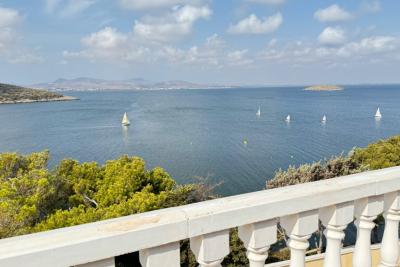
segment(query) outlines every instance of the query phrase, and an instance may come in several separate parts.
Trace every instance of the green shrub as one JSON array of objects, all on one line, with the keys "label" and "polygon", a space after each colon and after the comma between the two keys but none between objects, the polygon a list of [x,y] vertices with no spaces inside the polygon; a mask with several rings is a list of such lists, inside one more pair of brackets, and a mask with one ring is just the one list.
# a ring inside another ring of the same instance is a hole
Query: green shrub
[{"label": "green shrub", "polygon": [[298,167],[290,166],[286,171],[278,170],[275,175],[272,179],[267,181],[266,188],[269,189],[291,185],[322,180],[328,179],[340,176],[352,174],[364,171],[366,168],[362,166],[359,162],[355,160],[350,156],[345,157],[341,155],[332,158],[326,161],[321,161],[310,164],[303,164]]},{"label": "green shrub", "polygon": [[71,159],[65,159],[53,170],[48,170],[47,165],[49,158],[49,151],[45,151],[25,156],[14,153],[5,153],[0,155],[0,238],[53,229],[117,217],[201,201],[210,197],[205,183],[182,185],[178,186],[168,173],[158,167],[148,171],[142,158],[123,156],[116,160],[111,160],[102,165],[92,162],[81,164]]},{"label": "green shrub", "polygon": [[372,170],[396,166],[400,166],[400,136],[395,136],[386,140],[382,140],[377,142],[369,145],[365,148],[356,149],[353,156],[352,155],[353,160],[367,167]]}]

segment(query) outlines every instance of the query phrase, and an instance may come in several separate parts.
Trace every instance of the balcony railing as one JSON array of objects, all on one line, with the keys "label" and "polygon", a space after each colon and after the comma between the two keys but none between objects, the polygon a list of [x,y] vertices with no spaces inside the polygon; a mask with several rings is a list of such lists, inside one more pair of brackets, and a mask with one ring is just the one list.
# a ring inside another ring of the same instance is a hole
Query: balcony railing
[{"label": "balcony railing", "polygon": [[173,208],[166,209],[40,233],[0,240],[0,267],[67,267],[72,266],[109,267],[114,266],[114,257],[139,250],[141,265],[147,267],[180,266],[180,240],[190,239],[190,246],[200,266],[220,266],[224,257],[229,254],[229,229],[238,227],[240,237],[247,249],[247,255],[251,267],[260,267],[265,265],[268,254],[269,247],[277,241],[277,220],[284,229],[289,239],[287,243],[291,253],[290,267],[305,267],[305,256],[310,235],[316,231],[320,220],[326,228],[327,247],[324,256],[324,267],[339,267],[344,230],[356,218],[357,236],[353,257],[353,267],[371,267],[371,231],[374,227],[373,221],[379,214],[384,213],[385,228],[381,245],[381,260],[380,267],[398,266],[399,249],[398,230],[400,218],[400,166],[321,181],[239,195]]}]

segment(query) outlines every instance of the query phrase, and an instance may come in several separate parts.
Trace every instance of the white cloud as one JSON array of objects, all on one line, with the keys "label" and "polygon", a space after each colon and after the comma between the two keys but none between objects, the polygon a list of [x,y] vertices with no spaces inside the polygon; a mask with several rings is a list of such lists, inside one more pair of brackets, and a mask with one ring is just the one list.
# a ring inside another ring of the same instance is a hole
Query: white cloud
[{"label": "white cloud", "polygon": [[18,11],[10,8],[4,8],[0,7],[0,28],[6,28],[15,26],[21,19],[21,17]]},{"label": "white cloud", "polygon": [[206,43],[204,44],[208,47],[219,48],[224,48],[226,46],[226,42],[217,34],[216,33],[206,38]]},{"label": "white cloud", "polygon": [[42,58],[31,52],[20,44],[21,36],[17,28],[18,24],[23,21],[23,17],[21,15],[17,10],[9,8],[0,7],[0,58],[4,58],[7,62],[15,64],[24,64],[41,62]]},{"label": "white cloud", "polygon": [[319,36],[318,39],[321,44],[326,45],[338,45],[343,44],[346,40],[346,36],[345,32],[342,28],[338,27],[326,27]]},{"label": "white cloud", "polygon": [[107,27],[81,39],[81,42],[84,48],[83,50],[77,52],[65,51],[63,53],[64,58],[68,59],[75,58],[86,58],[94,61],[101,60],[119,62],[139,61],[147,57],[149,49],[133,42],[131,35],[118,32],[115,28]]},{"label": "white cloud", "polygon": [[273,63],[293,64],[300,66],[307,64],[322,64],[325,66],[342,66],[356,63],[365,64],[373,62],[386,62],[397,61],[396,56],[400,50],[400,37],[390,36],[372,36],[334,46],[321,46],[314,43],[307,43],[301,42],[289,43],[278,46],[272,46],[268,45],[257,57]]},{"label": "white cloud", "polygon": [[172,48],[168,43],[175,42],[180,38],[191,33],[194,24],[197,20],[208,18],[212,12],[207,6],[203,6],[197,7],[188,5],[186,6],[176,6],[164,16],[158,17],[152,17],[148,16],[136,21],[131,32],[119,32],[116,28],[106,27],[99,31],[82,38],[81,42],[83,49],[79,51],[63,51],[64,58],[86,58],[93,61],[98,60],[110,60],[123,63],[125,62],[152,61],[156,58],[163,58],[173,62],[174,57],[184,61],[188,61],[192,58],[200,59],[206,57],[204,50],[214,51],[218,47],[224,47],[224,42],[216,34],[209,37],[201,49],[195,46],[188,51]]},{"label": "white cloud", "polygon": [[113,28],[108,27],[83,38],[81,42],[83,49],[79,51],[63,51],[64,61],[69,61],[73,59],[87,59],[93,62],[103,61],[108,63],[112,62],[116,64],[149,63],[155,63],[160,64],[167,63],[173,65],[184,65],[197,66],[203,68],[213,67],[218,69],[224,66],[238,66],[249,65],[253,63],[253,59],[250,57],[247,49],[231,51],[224,40],[216,34],[211,35],[205,39],[204,43],[192,46],[186,49],[175,47],[169,44],[157,42],[143,43],[143,40],[137,38],[132,32],[128,33],[122,33]]},{"label": "white cloud", "polygon": [[94,4],[95,4],[95,1],[93,0],[69,0],[65,7],[64,8],[61,12],[61,16],[67,17],[69,16],[73,16],[84,11]]},{"label": "white cloud", "polygon": [[124,44],[127,40],[127,36],[121,33],[120,33],[115,29],[110,27],[106,27],[98,32],[92,34],[82,39],[82,44],[83,44],[88,47],[91,47],[97,49],[115,49]]},{"label": "white cloud", "polygon": [[113,28],[108,27],[81,39],[83,49],[76,52],[64,51],[64,60],[81,59],[88,59],[93,62],[102,62],[118,64],[166,64],[178,67],[194,67],[200,69],[247,68],[268,63],[300,67],[311,64],[331,68],[357,63],[386,62],[397,60],[398,52],[400,48],[400,38],[393,36],[372,36],[349,42],[338,43],[337,38],[331,36],[321,43],[302,41],[284,43],[280,41],[279,46],[274,38],[266,44],[265,50],[258,52],[245,49],[232,49],[226,41],[216,34],[209,36],[202,44],[194,45],[186,49],[174,46],[170,44],[161,42],[145,42],[141,39],[136,37],[133,32],[123,33]]},{"label": "white cloud", "polygon": [[198,7],[187,5],[180,8],[176,8],[176,13],[173,15],[175,16],[177,21],[185,23],[186,22],[192,23],[197,20],[201,18],[208,18],[212,13],[211,9],[207,6]]},{"label": "white cloud", "polygon": [[256,15],[252,14],[248,17],[240,21],[236,24],[229,27],[228,32],[234,34],[260,34],[271,33],[277,30],[283,22],[283,17],[279,12],[273,15],[262,20],[257,17]]},{"label": "white cloud", "polygon": [[29,52],[23,52],[25,53],[20,53],[9,59],[8,62],[14,64],[27,64],[40,63],[44,61],[43,58],[35,54],[33,54]]},{"label": "white cloud", "polygon": [[223,67],[251,65],[254,61],[249,54],[247,49],[230,51],[225,41],[216,34],[206,38],[205,44],[193,46],[186,50],[167,46],[159,50],[158,56],[167,60],[167,62],[177,65],[178,64],[196,65],[203,68],[212,67],[219,69]]},{"label": "white cloud", "polygon": [[178,39],[191,33],[193,25],[198,19],[206,19],[210,17],[213,11],[207,6],[198,7],[187,5],[182,7],[175,7],[172,12],[165,17],[157,18],[151,17],[144,20],[137,20],[134,25],[133,32],[136,37],[144,40],[161,42],[165,42]]},{"label": "white cloud", "polygon": [[271,39],[268,43],[268,46],[272,47],[276,45],[278,41],[276,38]]},{"label": "white cloud", "polygon": [[253,63],[254,62],[253,59],[249,58],[248,55],[248,49],[241,49],[243,50],[238,50],[231,52],[230,51],[227,55],[228,63],[233,66],[238,66],[249,65]]},{"label": "white cloud", "polygon": [[351,42],[345,45],[339,49],[337,54],[340,56],[347,57],[365,55],[384,53],[397,51],[400,47],[400,39],[392,36],[376,36],[364,38],[357,42]]},{"label": "white cloud", "polygon": [[353,17],[350,13],[343,9],[339,6],[335,4],[332,5],[324,9],[319,9],[314,13],[314,17],[318,20],[322,22],[331,22],[344,21],[352,19]]},{"label": "white cloud", "polygon": [[0,7],[0,55],[2,54],[9,53],[13,48],[18,37],[18,35],[15,28],[22,18],[18,11],[14,9],[8,8],[4,8]]},{"label": "white cloud", "polygon": [[220,37],[216,33],[207,38],[203,44],[193,46],[187,49],[176,48],[169,45],[163,45],[153,48],[157,50],[156,55],[159,59],[164,60],[172,64],[179,65],[186,64],[195,65],[220,67],[225,57],[223,55],[226,49],[226,42]]},{"label": "white cloud", "polygon": [[119,0],[120,4],[123,8],[137,10],[152,9],[156,8],[169,7],[184,2],[181,0]]},{"label": "white cloud", "polygon": [[62,17],[70,17],[80,13],[86,10],[90,7],[95,4],[97,0],[45,0],[45,10],[47,13],[60,15]]},{"label": "white cloud", "polygon": [[4,53],[11,47],[12,47],[17,37],[16,34],[13,29],[7,28],[0,28],[0,56]]},{"label": "white cloud", "polygon": [[62,0],[45,0],[45,8],[46,12],[51,13],[53,13]]},{"label": "white cloud", "polygon": [[370,13],[376,13],[380,11],[381,9],[381,4],[379,0],[374,0],[369,2],[365,1],[363,2],[361,8],[363,12]]},{"label": "white cloud", "polygon": [[286,0],[247,0],[247,2],[262,4],[275,5],[280,5],[286,2]]},{"label": "white cloud", "polygon": [[166,60],[170,63],[175,64],[189,64],[193,65],[194,64],[206,66],[210,65],[215,66],[219,66],[221,60],[220,55],[220,50],[217,48],[212,48],[204,46],[193,46],[186,50],[168,46],[161,48],[158,52],[158,56]]}]

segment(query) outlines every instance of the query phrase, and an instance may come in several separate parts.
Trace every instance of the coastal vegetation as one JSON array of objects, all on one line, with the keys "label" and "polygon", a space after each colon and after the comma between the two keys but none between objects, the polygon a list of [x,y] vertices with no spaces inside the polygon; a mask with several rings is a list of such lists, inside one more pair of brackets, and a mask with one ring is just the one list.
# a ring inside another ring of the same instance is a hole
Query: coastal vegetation
[{"label": "coastal vegetation", "polygon": [[304,90],[309,91],[337,91],[344,90],[344,88],[339,86],[333,85],[313,85],[315,86],[310,86],[305,88]]},{"label": "coastal vegetation", "polygon": [[[15,153],[0,153],[0,238],[3,238],[81,224],[164,208],[193,203],[217,197],[213,192],[213,187],[203,180],[193,184],[180,185],[162,168],[147,169],[143,159],[136,157],[122,156],[118,159],[110,160],[103,164],[92,162],[81,163],[72,159],[64,159],[52,169],[47,168],[50,155],[48,150],[27,155],[22,155]],[[341,155],[322,161],[296,167],[292,166],[285,170],[278,170],[273,178],[266,183],[266,189],[295,184],[316,181],[376,169],[400,165],[400,135],[387,140],[383,140],[363,148],[355,148],[346,156]],[[246,251],[237,234],[237,229],[232,229],[230,239],[231,253],[224,261],[223,266],[248,266]],[[290,255],[285,247],[285,233],[280,230],[278,243],[271,247],[269,262],[286,259]],[[187,240],[181,242],[181,261],[183,266],[197,266]],[[137,260],[137,254],[133,254],[117,257],[117,266],[123,267],[132,266],[132,258]]]},{"label": "coastal vegetation", "polygon": [[353,157],[340,155],[341,156],[336,156],[326,161],[322,161],[316,162],[309,164],[305,164],[298,166],[300,167],[291,166],[286,170],[278,170],[275,175],[273,179],[267,181],[266,188],[269,189],[302,183],[311,182],[315,181],[328,179],[340,176],[348,175],[356,173],[361,172],[368,169],[367,167],[362,165],[358,162],[353,159]]},{"label": "coastal vegetation", "polygon": [[297,167],[291,166],[286,170],[278,170],[273,178],[268,180],[266,184],[267,189],[321,180],[357,173],[369,170],[374,170],[396,166],[400,166],[400,136],[395,136],[388,139],[379,141],[371,144],[364,148],[354,148],[347,156],[341,155],[333,157],[327,160],[324,160],[310,164],[304,164]]},{"label": "coastal vegetation", "polygon": [[24,103],[37,102],[56,101],[60,101],[73,100],[74,98],[51,92],[45,90],[33,89],[18,86],[7,84],[0,83],[0,104]]}]

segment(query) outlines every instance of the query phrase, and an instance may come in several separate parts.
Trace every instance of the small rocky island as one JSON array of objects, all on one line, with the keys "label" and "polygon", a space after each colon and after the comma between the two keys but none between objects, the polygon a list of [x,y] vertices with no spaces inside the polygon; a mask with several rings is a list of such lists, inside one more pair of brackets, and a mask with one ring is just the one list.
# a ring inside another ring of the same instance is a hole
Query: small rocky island
[{"label": "small rocky island", "polygon": [[13,85],[0,83],[0,104],[6,104],[25,103],[40,102],[61,101],[65,101],[76,100],[76,98],[68,96],[64,96],[64,95],[43,90],[27,88]]},{"label": "small rocky island", "polygon": [[310,91],[339,91],[344,90],[344,88],[339,86],[333,85],[316,85],[314,86],[307,87],[303,90]]}]

